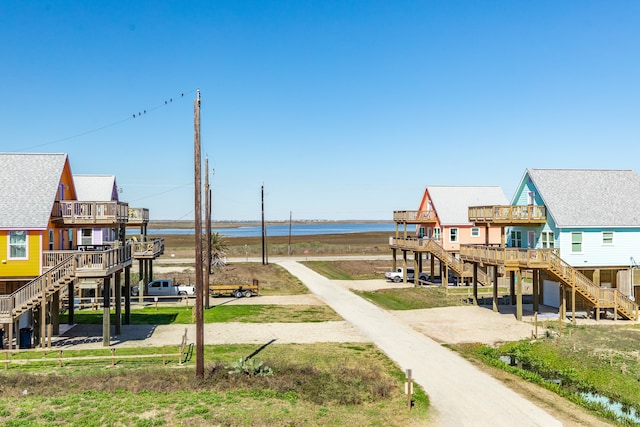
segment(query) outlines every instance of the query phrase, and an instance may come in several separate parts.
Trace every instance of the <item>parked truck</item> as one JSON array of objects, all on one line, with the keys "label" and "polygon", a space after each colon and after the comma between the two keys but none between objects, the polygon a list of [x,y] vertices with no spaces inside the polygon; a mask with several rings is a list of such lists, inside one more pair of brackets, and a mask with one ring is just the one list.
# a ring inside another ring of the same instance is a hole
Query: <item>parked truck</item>
[{"label": "parked truck", "polygon": [[[147,284],[146,289],[145,296],[186,296],[195,294],[195,286],[174,284],[171,279],[158,279],[160,280],[155,280]],[[131,290],[131,296],[139,296],[139,286],[133,286]]]},{"label": "parked truck", "polygon": [[[403,282],[404,276],[404,270],[401,266],[394,271],[389,271],[385,272],[385,278],[390,281],[397,283]],[[407,268],[407,281],[413,282],[415,277],[415,272],[414,268]],[[420,272],[418,276],[419,281],[427,281],[429,277],[429,274],[425,272]]]}]

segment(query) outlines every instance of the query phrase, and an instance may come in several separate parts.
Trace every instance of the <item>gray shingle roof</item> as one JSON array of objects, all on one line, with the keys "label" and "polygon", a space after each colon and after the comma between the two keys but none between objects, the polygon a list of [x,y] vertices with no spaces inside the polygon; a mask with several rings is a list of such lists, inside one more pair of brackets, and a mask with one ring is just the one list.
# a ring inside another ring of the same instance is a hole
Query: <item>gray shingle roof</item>
[{"label": "gray shingle roof", "polygon": [[46,154],[0,153],[0,181],[4,187],[0,194],[0,228],[27,229],[46,229],[51,213],[67,158],[67,154]]},{"label": "gray shingle roof", "polygon": [[78,201],[118,201],[116,183],[116,179],[114,175],[74,175],[74,184]]},{"label": "gray shingle roof", "polygon": [[435,210],[442,225],[463,225],[470,224],[468,218],[468,207],[473,206],[506,205],[510,204],[501,187],[497,186],[429,186],[427,189],[433,204]]},{"label": "gray shingle roof", "polygon": [[596,170],[574,169],[527,169],[527,173],[537,189],[547,208],[548,215],[552,216],[558,227],[640,227],[640,178],[634,170]]}]

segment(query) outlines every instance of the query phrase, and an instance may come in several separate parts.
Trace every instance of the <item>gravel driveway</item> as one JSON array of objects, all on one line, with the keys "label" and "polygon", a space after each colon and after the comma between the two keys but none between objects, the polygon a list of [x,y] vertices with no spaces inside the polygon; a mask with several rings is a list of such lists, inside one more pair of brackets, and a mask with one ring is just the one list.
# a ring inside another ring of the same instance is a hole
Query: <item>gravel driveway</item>
[{"label": "gravel driveway", "polygon": [[[264,344],[271,342],[284,343],[340,342],[373,342],[403,369],[412,369],[414,380],[423,387],[431,399],[433,412],[433,426],[554,426],[562,424],[547,413],[437,342],[491,342],[524,338],[531,335],[532,327],[509,316],[502,316],[485,308],[469,307],[387,312],[350,292],[348,288],[371,289],[391,286],[382,280],[364,281],[334,281],[327,279],[295,261],[286,260],[278,263],[301,280],[314,293],[306,295],[249,298],[236,300],[221,298],[211,300],[215,304],[328,304],[346,321],[289,324],[275,323],[260,324],[230,323],[205,325],[205,344],[241,343]],[[194,342],[196,325],[124,325],[120,336],[112,336],[111,346],[116,347],[177,345],[186,332],[189,342]],[[54,346],[83,348],[102,346],[102,325],[78,325],[65,332],[54,340]]]}]

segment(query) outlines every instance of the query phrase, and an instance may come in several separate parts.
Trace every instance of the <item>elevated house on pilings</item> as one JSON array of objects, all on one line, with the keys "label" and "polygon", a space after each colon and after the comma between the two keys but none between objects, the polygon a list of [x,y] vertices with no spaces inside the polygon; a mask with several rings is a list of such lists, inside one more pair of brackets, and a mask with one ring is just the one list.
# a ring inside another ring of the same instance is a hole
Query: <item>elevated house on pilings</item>
[{"label": "elevated house on pilings", "polygon": [[[117,285],[121,282],[121,273],[125,272],[125,295],[129,294],[128,283],[133,249],[124,239],[128,217],[128,204],[117,201],[78,200],[76,189],[67,154],[34,154],[0,153],[0,179],[6,186],[0,197],[0,317],[8,348],[23,342],[22,329],[33,330],[34,343],[45,346],[47,336],[59,333],[59,312],[66,307],[63,302],[66,298],[69,312],[69,323],[73,323],[74,306],[73,299],[76,284],[82,280],[95,280],[103,283],[102,304],[104,308],[103,335],[104,344],[109,345],[111,328],[109,312],[112,278]],[[77,229],[114,229],[115,240],[109,245],[80,251]],[[114,286],[117,334],[121,325],[121,286]],[[21,332],[20,339],[13,340],[19,328]],[[124,310],[129,313],[128,298]]]},{"label": "elevated house on pilings", "polygon": [[522,278],[527,273],[532,279],[534,311],[538,311],[540,303],[557,308],[564,319],[569,304],[574,322],[577,310],[584,310],[589,316],[593,311],[599,320],[602,311],[612,311],[614,318],[638,319],[639,281],[635,260],[640,258],[640,177],[632,170],[607,170],[527,169],[510,205],[474,206],[469,208],[469,221],[486,227],[499,226],[503,229],[502,247],[461,246],[460,259],[466,262],[504,268],[510,276],[512,301],[516,306],[517,319],[522,319]]},{"label": "elevated house on pilings", "polygon": [[[158,238],[150,239],[147,234],[147,230],[149,219],[149,210],[145,208],[139,208],[127,207],[127,235],[123,237],[116,234],[117,229],[106,227],[89,227],[77,229],[75,239],[78,243],[78,249],[84,251],[91,251],[110,248],[118,241],[126,241],[132,247],[132,258],[139,262],[139,275],[142,282],[147,283],[152,280],[153,260],[164,253],[164,238]],[[74,174],[74,180],[78,201],[119,202],[119,191],[115,175],[84,175]],[[86,297],[97,296],[102,290],[102,280],[84,280],[79,283],[81,295]],[[138,227],[139,233],[131,232]],[[130,319],[127,317],[124,324],[128,324]],[[115,292],[112,286],[112,298]],[[130,298],[126,294],[125,299]]]},{"label": "elevated house on pilings", "polygon": [[[402,251],[402,264],[406,268],[411,261],[415,269],[416,279],[419,272],[429,271],[432,282],[435,274],[439,274],[441,283],[446,284],[452,281],[470,281],[474,273],[470,265],[466,266],[459,258],[460,244],[479,244],[494,245],[500,243],[500,227],[479,227],[468,221],[468,207],[483,203],[500,204],[508,202],[500,186],[427,186],[417,211],[395,211],[393,219],[396,225],[395,236],[390,238],[390,244],[393,254],[393,269],[397,268],[397,252]],[[475,273],[481,283],[490,283],[485,273],[481,268]],[[408,253],[413,253],[413,260],[408,260]],[[428,260],[430,266],[423,265]],[[407,280],[405,268],[404,282]],[[435,269],[437,259],[439,268]]]},{"label": "elevated house on pilings", "polygon": [[139,290],[138,297],[141,303],[143,298],[146,287],[141,285],[148,283],[153,280],[153,261],[164,253],[164,238],[150,238],[147,233],[149,221],[149,210],[145,208],[129,208],[128,213],[128,224],[131,228],[135,227],[139,227],[139,234],[128,234],[129,241],[132,246],[132,252],[134,260],[137,260],[139,265],[138,269],[139,273]]}]

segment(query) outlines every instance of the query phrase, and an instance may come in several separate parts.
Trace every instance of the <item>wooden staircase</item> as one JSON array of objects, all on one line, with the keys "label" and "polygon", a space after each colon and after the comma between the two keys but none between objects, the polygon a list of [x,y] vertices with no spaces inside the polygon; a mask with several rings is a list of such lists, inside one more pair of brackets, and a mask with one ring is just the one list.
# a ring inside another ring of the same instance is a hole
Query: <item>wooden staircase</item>
[{"label": "wooden staircase", "polygon": [[601,309],[612,308],[614,312],[624,318],[631,320],[638,320],[638,305],[631,299],[617,289],[606,288],[602,288],[593,283],[591,280],[564,261],[556,253],[552,253],[548,258],[549,262],[548,272],[564,283],[571,287],[586,300],[589,305],[598,310]]},{"label": "wooden staircase", "polygon": [[10,323],[14,321],[23,313],[46,302],[48,298],[63,287],[75,280],[76,259],[74,255],[69,255],[62,260],[58,264],[16,291],[9,295],[0,295],[0,323]]},{"label": "wooden staircase", "polygon": [[639,311],[638,304],[615,288],[602,288],[595,284],[587,277],[561,259],[556,249],[509,248],[467,245],[461,245],[460,252],[461,259],[467,262],[483,263],[487,265],[493,265],[504,266],[510,270],[525,269],[538,269],[546,271],[554,278],[572,288],[586,301],[587,305],[598,310],[610,308],[614,310],[617,315],[630,320],[638,320]]},{"label": "wooden staircase", "polygon": [[[428,252],[444,263],[460,277],[472,277],[472,267],[456,257],[451,253],[445,250],[443,246],[439,244],[437,240],[425,238],[398,238],[392,237],[391,245],[406,250],[413,250],[419,252]],[[477,280],[479,284],[486,286],[491,285],[491,279],[483,270],[477,270]]]}]

